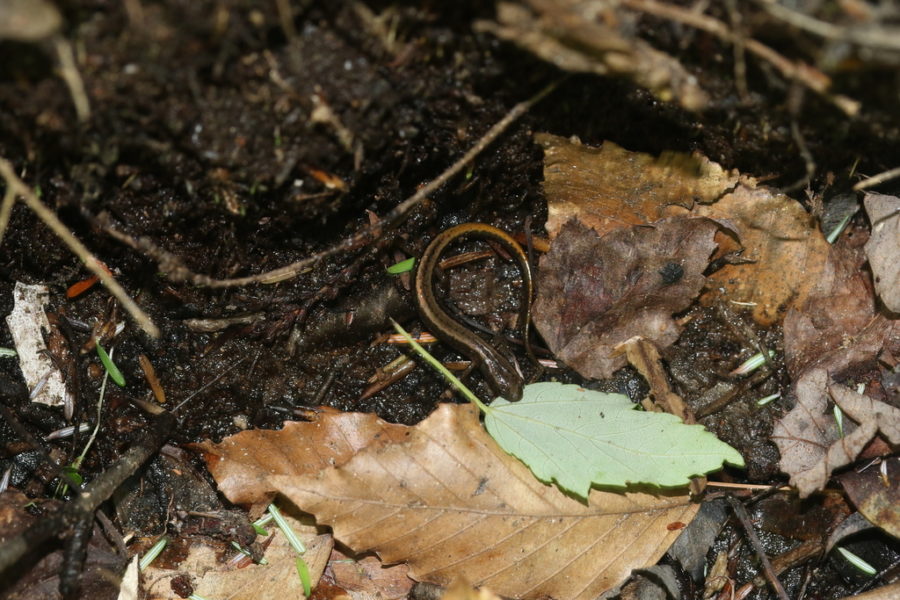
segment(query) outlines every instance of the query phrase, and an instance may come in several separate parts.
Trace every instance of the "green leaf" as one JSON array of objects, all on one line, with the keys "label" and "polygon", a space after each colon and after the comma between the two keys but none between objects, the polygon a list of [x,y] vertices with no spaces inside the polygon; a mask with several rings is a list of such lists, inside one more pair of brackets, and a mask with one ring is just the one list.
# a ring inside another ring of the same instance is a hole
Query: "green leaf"
[{"label": "green leaf", "polygon": [[691,477],[720,469],[724,461],[735,466],[744,466],[742,455],[699,425],[686,425],[675,415],[634,410],[636,406],[626,396],[586,390],[578,386],[547,382],[526,386],[522,400],[512,403],[498,397],[484,416],[486,429],[502,448],[525,463],[538,479],[547,483],[554,482],[563,490],[585,500],[592,485],[623,487],[630,484],[650,484],[660,486],[685,486]]},{"label": "green leaf", "polygon": [[100,344],[98,340],[96,343],[96,350],[101,362],[112,380],[121,387],[124,387],[126,382],[121,372],[113,362],[110,357]]},{"label": "green leaf", "polygon": [[298,557],[295,562],[295,564],[303,589],[303,595],[307,598],[309,597],[312,590],[311,585],[311,578],[309,572],[308,566],[302,558]]},{"label": "green leaf", "polygon": [[390,266],[386,269],[388,273],[392,275],[396,275],[404,273],[412,270],[415,262],[415,257],[411,257]]}]

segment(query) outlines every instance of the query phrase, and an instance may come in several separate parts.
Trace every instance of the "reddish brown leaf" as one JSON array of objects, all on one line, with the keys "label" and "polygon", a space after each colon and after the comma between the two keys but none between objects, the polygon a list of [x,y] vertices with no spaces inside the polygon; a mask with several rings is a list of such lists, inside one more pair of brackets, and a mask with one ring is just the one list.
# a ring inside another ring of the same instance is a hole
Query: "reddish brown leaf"
[{"label": "reddish brown leaf", "polygon": [[706,281],[702,274],[715,247],[713,238],[717,225],[710,220],[674,218],[660,221],[650,226],[638,226],[615,230],[602,237],[577,222],[572,222],[564,228],[540,263],[541,277],[534,312],[535,325],[553,352],[568,365],[587,377],[604,378],[626,364],[624,353],[616,351],[616,346],[635,335],[647,338],[660,347],[665,347],[677,340],[680,330],[670,315],[688,308]]},{"label": "reddish brown leaf", "polygon": [[[621,495],[594,491],[587,506],[536,480],[525,466],[501,450],[480,425],[476,411],[471,406],[442,405],[430,418],[414,427],[402,427],[407,433],[403,442],[368,445],[342,466],[327,468],[315,475],[286,472],[281,455],[303,454],[283,449],[274,468],[281,474],[267,476],[271,468],[254,456],[231,468],[232,475],[243,467],[249,472],[240,479],[269,483],[260,489],[240,494],[232,487],[227,493],[231,499],[259,496],[274,487],[302,509],[315,515],[319,523],[332,525],[336,538],[356,552],[375,550],[385,562],[407,562],[414,579],[446,585],[458,576],[507,596],[591,599],[621,581],[634,568],[654,564],[679,533],[666,528],[670,522],[690,523],[698,507],[685,496],[658,497],[644,494]],[[294,432],[301,447],[307,445],[303,428],[328,427],[326,423],[300,425]],[[234,451],[230,460],[242,460],[242,452]],[[384,425],[388,432],[400,426]],[[289,443],[285,437],[280,437],[281,446]]]},{"label": "reddish brown leaf", "polygon": [[874,297],[871,285],[866,274],[862,269],[865,258],[861,248],[852,248],[840,243],[828,252],[819,278],[809,292],[804,302],[795,304],[785,317],[784,326],[785,361],[789,371],[795,377],[825,359],[828,351],[845,347],[848,339],[861,333],[874,317]]},{"label": "reddish brown leaf", "polygon": [[235,503],[253,503],[267,500],[273,491],[267,481],[268,475],[283,474],[298,475],[316,473],[327,467],[342,465],[368,445],[403,441],[409,432],[409,428],[399,425],[388,424],[372,414],[341,412],[331,408],[321,407],[311,422],[288,422],[281,431],[253,430],[245,431],[225,439],[219,444],[205,442],[194,445],[206,453],[204,457],[208,468],[218,483],[219,490]]}]

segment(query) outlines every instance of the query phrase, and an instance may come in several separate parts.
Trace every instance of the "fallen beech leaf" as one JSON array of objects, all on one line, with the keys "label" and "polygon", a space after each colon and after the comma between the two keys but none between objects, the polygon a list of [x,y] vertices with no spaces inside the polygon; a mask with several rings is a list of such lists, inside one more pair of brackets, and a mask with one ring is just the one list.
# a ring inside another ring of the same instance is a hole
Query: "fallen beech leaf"
[{"label": "fallen beech leaf", "polygon": [[[407,432],[404,442],[369,445],[340,467],[326,468],[316,475],[284,473],[282,461],[275,467],[281,474],[269,476],[267,482],[302,509],[334,528],[336,538],[356,552],[375,550],[384,562],[408,562],[413,579],[446,585],[459,576],[506,596],[592,599],[627,576],[632,569],[654,564],[680,532],[666,529],[670,522],[690,523],[698,507],[686,496],[661,496],[591,492],[587,506],[536,480],[524,465],[501,450],[480,425],[475,408],[470,406],[441,405],[430,417],[415,427],[386,425],[388,431],[399,426]],[[241,478],[260,481],[270,467],[251,456],[243,467],[249,472]],[[313,431],[322,424],[301,424]],[[298,444],[307,445],[297,428]],[[237,498],[233,489],[226,493],[233,502]]]},{"label": "fallen beech leaf", "polygon": [[615,230],[602,237],[575,221],[565,226],[540,264],[541,276],[533,313],[535,325],[555,355],[585,377],[604,378],[626,364],[626,356],[615,347],[635,335],[650,339],[659,347],[666,347],[676,340],[681,330],[671,316],[689,307],[706,281],[702,274],[715,247],[713,237],[718,225],[707,219],[672,218],[657,222],[650,226],[636,226]]},{"label": "fallen beech leaf", "polygon": [[874,316],[874,297],[870,281],[863,267],[865,259],[861,248],[851,248],[840,242],[829,251],[818,280],[810,290],[805,300],[789,310],[784,320],[784,334],[785,362],[789,372],[795,377],[823,360],[828,351],[846,346],[848,340],[862,332]]},{"label": "fallen beech leaf", "polygon": [[534,139],[544,150],[544,191],[548,201],[547,233],[554,239],[566,223],[575,218],[602,235],[620,227],[652,223],[669,216],[682,215],[696,203],[712,203],[739,182],[736,172],[726,172],[717,164],[701,156],[678,153],[665,153],[658,158],[649,154],[628,151],[607,140],[598,149],[562,137],[539,132]]},{"label": "fallen beech leaf", "polygon": [[204,452],[207,468],[216,480],[220,491],[235,503],[255,503],[269,500],[274,490],[268,485],[267,476],[275,474],[314,474],[327,467],[340,466],[354,456],[356,452],[373,443],[401,442],[409,433],[408,427],[386,423],[373,414],[341,412],[329,407],[320,407],[311,422],[287,422],[281,431],[250,430],[225,438],[219,445],[208,441],[192,445]]},{"label": "fallen beech leaf", "polygon": [[886,458],[880,468],[876,464],[861,472],[851,470],[837,476],[851,500],[868,521],[894,536],[900,539],[900,457]]},{"label": "fallen beech leaf", "polygon": [[[816,368],[804,374],[796,383],[797,405],[774,426],[772,436],[781,454],[780,469],[791,476],[790,483],[797,488],[802,498],[824,487],[833,470],[851,463],[880,429],[891,441],[900,440],[900,410],[858,394],[841,385],[829,384],[829,377],[824,369]],[[828,391],[848,417],[852,418],[856,424],[848,418],[843,419],[843,436],[838,428],[833,415],[828,408],[827,395]]]},{"label": "fallen beech leaf", "polygon": [[875,289],[887,308],[896,313],[900,313],[900,240],[900,198],[876,193],[867,193],[863,201],[872,226],[871,236],[865,247],[866,254],[874,276]]},{"label": "fallen beech leaf", "polygon": [[592,485],[623,487],[629,484],[648,484],[660,486],[685,486],[692,477],[721,469],[723,461],[742,467],[744,463],[739,453],[699,425],[685,425],[679,417],[666,413],[641,411],[624,395],[590,391],[575,385],[544,382],[526,386],[523,398],[515,404],[498,397],[485,415],[485,427],[503,449],[522,460],[542,482],[557,482],[560,488],[584,499]]}]

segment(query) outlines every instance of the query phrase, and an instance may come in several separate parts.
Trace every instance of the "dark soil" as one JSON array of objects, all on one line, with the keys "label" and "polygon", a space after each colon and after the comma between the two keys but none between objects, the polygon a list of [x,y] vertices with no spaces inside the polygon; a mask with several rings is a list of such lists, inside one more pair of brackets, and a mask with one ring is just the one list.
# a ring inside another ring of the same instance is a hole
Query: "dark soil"
[{"label": "dark soil", "polygon": [[[374,412],[388,421],[412,424],[427,416],[446,385],[426,367],[366,400],[359,399],[370,375],[404,351],[375,340],[390,327],[341,331],[349,310],[366,312],[366,302],[392,288],[400,292],[392,314],[419,330],[403,279],[386,277],[385,266],[422,251],[428,239],[451,224],[474,220],[521,232],[528,217],[535,236],[543,232],[542,155],[530,136],[535,130],[576,137],[591,145],[610,140],[633,151],[699,151],[724,166],[762,177],[805,203],[811,195],[824,202],[849,188],[853,171],[870,175],[900,164],[896,71],[875,64],[846,69],[835,77],[840,92],[864,102],[861,116],[852,120],[821,98],[793,87],[764,65],[749,61],[749,98],[739,98],[733,85],[733,50],[710,37],[646,17],[638,28],[645,39],[682,60],[713,98],[709,109],[695,114],[660,100],[625,80],[573,74],[403,224],[363,250],[338,254],[296,278],[276,284],[210,290],[161,277],[156,261],[108,236],[95,218],[175,254],[194,272],[221,279],[264,272],[324,250],[390,210],[452,163],[513,106],[565,74],[524,51],[471,28],[473,20],[494,16],[490,3],[435,2],[401,6],[377,1],[369,7],[374,14],[390,11],[380,32],[353,2],[296,3],[292,31],[285,32],[274,2],[143,2],[143,21],[137,26],[120,2],[73,0],[60,3],[91,105],[91,120],[79,124],[68,88],[58,76],[50,42],[0,41],[0,156],[11,161],[19,174],[112,271],[163,332],[158,340],[143,334],[100,286],[69,300],[65,289],[90,273],[23,203],[17,203],[0,250],[0,314],[10,313],[15,281],[48,284],[52,309],[77,363],[76,421],[94,422],[102,372],[92,348],[82,350],[97,323],[125,322],[125,331],[109,341],[128,387],[107,386],[98,441],[82,469],[89,480],[118,457],[149,418],[130,400],[151,397],[137,358],[144,353],[155,367],[172,408],[184,402],[172,444],[221,438],[247,427],[276,428],[299,408],[325,404],[344,410]],[[699,309],[686,334],[667,357],[679,392],[701,409],[708,384],[730,369],[743,342],[714,310]],[[785,389],[787,379],[776,360],[776,372],[756,389],[741,390],[725,410],[718,410],[703,422],[744,453],[750,469],[734,475],[756,483],[778,483],[777,453],[766,437],[779,413],[753,408],[752,399]],[[38,438],[64,425],[61,410],[30,406],[15,360],[0,359],[0,398]],[[39,498],[53,494],[6,424],[0,424],[0,470],[13,467],[11,484]],[[798,59],[811,60],[795,35],[772,28],[766,41]],[[627,369],[601,386],[640,397],[647,389],[634,371]],[[252,321],[201,333],[194,321],[252,316]],[[84,437],[57,442],[54,456],[68,464],[83,446]],[[795,122],[816,167],[811,179],[791,123]],[[851,591],[857,582],[833,573],[833,590]],[[780,331],[757,331],[777,351]],[[0,347],[13,345],[6,327],[0,329]],[[440,359],[452,354],[438,343],[432,349]]]}]

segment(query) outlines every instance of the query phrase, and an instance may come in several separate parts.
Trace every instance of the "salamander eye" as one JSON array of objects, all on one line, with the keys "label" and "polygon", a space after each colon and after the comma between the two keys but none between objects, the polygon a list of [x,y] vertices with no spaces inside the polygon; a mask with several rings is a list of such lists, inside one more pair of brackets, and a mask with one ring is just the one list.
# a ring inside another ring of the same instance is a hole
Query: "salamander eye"
[{"label": "salamander eye", "polygon": [[662,267],[659,272],[664,285],[670,285],[679,281],[684,276],[684,269],[680,264],[673,262],[669,262]]}]

